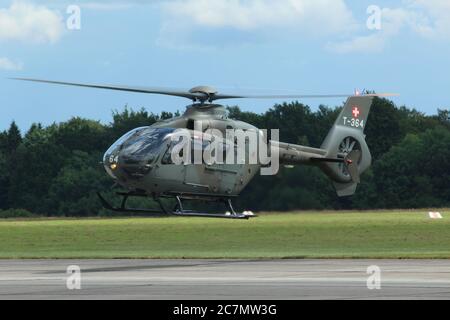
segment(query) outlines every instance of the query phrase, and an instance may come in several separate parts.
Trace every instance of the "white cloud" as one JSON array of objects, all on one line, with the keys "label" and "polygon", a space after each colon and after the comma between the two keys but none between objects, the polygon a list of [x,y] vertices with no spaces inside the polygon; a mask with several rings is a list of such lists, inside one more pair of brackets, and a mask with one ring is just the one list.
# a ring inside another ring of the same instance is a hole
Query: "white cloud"
[{"label": "white cloud", "polygon": [[446,41],[450,40],[450,1],[446,0],[404,0],[402,7],[393,9],[389,8],[382,9],[382,28],[378,31],[370,32],[365,35],[355,35],[350,39],[340,42],[328,43],[327,48],[338,53],[350,53],[357,52],[374,53],[381,52],[394,38],[404,34],[404,32],[409,32],[419,37],[437,41]]},{"label": "white cloud", "polygon": [[157,2],[162,1],[168,1],[166,0],[101,0],[57,0],[59,1],[51,0],[42,0],[38,2],[48,7],[57,8],[63,12],[67,6],[74,5],[80,6],[80,8],[85,9],[101,11],[108,11],[123,10],[131,8],[138,6],[146,6],[153,5]]},{"label": "white cloud", "polygon": [[336,33],[349,29],[354,21],[351,12],[342,0],[227,0],[174,0],[162,4],[164,11],[172,17],[187,19],[195,25],[209,27],[227,27],[245,30],[255,30],[267,27],[292,27],[303,28],[305,32]]},{"label": "white cloud", "polygon": [[347,33],[354,29],[356,24],[353,15],[343,0],[175,0],[162,2],[160,6],[163,12],[163,24],[161,31],[160,40],[166,43],[170,42],[184,45],[190,42],[190,37],[194,34],[201,37],[202,32],[225,30],[256,34],[264,36],[268,34],[272,37],[281,37],[299,34],[303,35],[322,36]]},{"label": "white cloud", "polygon": [[419,34],[428,38],[441,39],[450,39],[450,1],[446,0],[410,0],[409,3],[410,10],[422,11],[426,18],[424,21],[414,26],[414,30]]},{"label": "white cloud", "polygon": [[56,42],[61,36],[64,30],[64,26],[62,16],[56,11],[51,10],[44,6],[36,5],[28,2],[15,0],[12,3],[9,8],[0,9],[0,40],[18,40],[26,42],[39,43]]},{"label": "white cloud", "polygon": [[401,34],[402,31],[408,27],[413,28],[418,25],[420,25],[425,18],[417,13],[400,8],[398,9],[383,8],[381,12],[381,16],[382,20],[381,25],[381,30],[373,31],[366,35],[357,35],[347,40],[339,42],[332,42],[327,45],[327,48],[332,51],[339,53],[377,53],[382,52],[391,39]]},{"label": "white cloud", "polygon": [[19,62],[14,62],[7,58],[1,57],[0,58],[0,70],[13,71],[15,71],[22,70],[23,66],[23,64]]},{"label": "white cloud", "polygon": [[80,7],[84,9],[84,8],[87,9],[103,11],[108,11],[121,10],[128,9],[136,5],[134,4],[136,3],[128,2],[115,2],[117,1],[109,2],[106,1],[102,2],[89,2],[80,4]]}]

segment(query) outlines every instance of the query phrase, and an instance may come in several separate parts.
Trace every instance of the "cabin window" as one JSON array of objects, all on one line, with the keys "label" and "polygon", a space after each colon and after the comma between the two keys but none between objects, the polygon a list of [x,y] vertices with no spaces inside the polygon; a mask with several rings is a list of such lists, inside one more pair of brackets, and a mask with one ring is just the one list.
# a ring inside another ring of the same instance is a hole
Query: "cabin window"
[{"label": "cabin window", "polygon": [[187,129],[190,130],[194,130],[195,121],[193,119],[189,119],[187,122]]},{"label": "cabin window", "polygon": [[[180,142],[172,141],[168,147],[161,160],[161,163],[164,165],[168,165],[173,164],[172,157],[172,152],[175,145],[179,143]],[[184,157],[183,156],[183,149],[181,149],[179,155],[180,158]]]}]

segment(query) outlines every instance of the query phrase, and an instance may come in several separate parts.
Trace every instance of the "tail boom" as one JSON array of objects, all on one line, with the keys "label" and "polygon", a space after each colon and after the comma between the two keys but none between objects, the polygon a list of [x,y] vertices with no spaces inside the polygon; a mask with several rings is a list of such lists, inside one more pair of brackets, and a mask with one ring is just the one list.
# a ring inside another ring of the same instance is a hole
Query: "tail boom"
[{"label": "tail boom", "polygon": [[318,166],[332,181],[338,195],[342,197],[353,195],[356,191],[357,186],[360,182],[360,175],[370,167],[372,159],[368,146],[365,140],[364,131],[374,96],[353,96],[348,99],[342,111],[322,144],[321,148],[314,148],[303,146],[284,143],[272,143],[272,148],[277,148],[280,158],[280,163],[287,165],[297,165],[302,164]]}]

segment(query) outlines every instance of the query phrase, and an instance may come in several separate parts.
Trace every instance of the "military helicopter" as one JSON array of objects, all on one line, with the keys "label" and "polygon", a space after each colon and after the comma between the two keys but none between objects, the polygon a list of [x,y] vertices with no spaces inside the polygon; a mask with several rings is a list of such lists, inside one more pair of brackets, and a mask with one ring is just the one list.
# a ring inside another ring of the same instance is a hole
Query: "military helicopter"
[{"label": "military helicopter", "polygon": [[[320,147],[316,148],[270,140],[266,137],[269,153],[277,154],[279,163],[286,166],[303,165],[318,166],[331,180],[339,197],[354,195],[360,180],[360,175],[370,167],[372,159],[365,138],[364,131],[374,96],[390,96],[394,94],[375,94],[359,93],[344,95],[252,95],[234,95],[222,94],[212,87],[206,86],[199,86],[187,91],[159,88],[120,86],[76,83],[24,78],[13,78],[19,80],[91,88],[115,90],[151,94],[158,94],[186,98],[192,101],[182,116],[158,122],[150,126],[132,130],[113,143],[104,155],[102,163],[106,171],[124,191],[116,193],[122,198],[120,207],[114,207],[98,192],[100,200],[105,208],[117,212],[128,212],[163,213],[176,216],[203,217],[213,217],[233,219],[248,219],[254,215],[249,212],[237,213],[233,207],[232,203],[266,163],[208,163],[204,161],[199,163],[174,163],[170,155],[176,145],[171,138],[178,129],[187,130],[192,137],[202,136],[202,141],[211,141],[218,132],[224,134],[228,130],[242,130],[246,132],[262,132],[259,128],[247,123],[228,118],[227,109],[214,101],[229,99],[292,99],[341,97],[347,99],[343,109]],[[222,214],[186,210],[182,203],[193,200],[224,203],[229,210]],[[131,197],[152,197],[159,205],[161,210],[139,209],[127,207],[127,200]],[[160,199],[171,198],[177,200],[174,209],[166,208]],[[226,152],[236,152],[235,141],[228,141],[231,146]],[[197,145],[192,148],[204,149],[204,143]],[[216,134],[206,134],[209,129],[215,129]],[[222,135],[218,140],[225,141]]]}]

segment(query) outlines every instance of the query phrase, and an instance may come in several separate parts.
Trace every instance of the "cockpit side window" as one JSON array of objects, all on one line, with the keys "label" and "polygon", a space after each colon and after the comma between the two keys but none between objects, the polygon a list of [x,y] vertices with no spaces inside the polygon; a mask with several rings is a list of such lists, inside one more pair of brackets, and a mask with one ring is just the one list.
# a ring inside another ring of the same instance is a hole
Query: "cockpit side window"
[{"label": "cockpit side window", "polygon": [[[173,164],[172,157],[172,152],[174,147],[177,143],[178,142],[172,141],[168,147],[161,160],[161,163],[164,165],[168,165]],[[181,150],[179,156],[182,157],[183,155],[183,150]]]},{"label": "cockpit side window", "polygon": [[[203,153],[208,146],[210,145],[210,141],[203,140],[202,142],[199,142],[194,139],[195,140],[191,140],[191,147],[189,151],[191,159],[191,164],[194,164],[195,162],[194,156],[196,151],[201,152],[202,156],[202,160],[204,160],[203,157]],[[168,147],[161,160],[162,165],[166,165],[173,164],[172,157],[172,153],[174,146],[178,144],[180,142],[172,141]],[[181,149],[180,152],[179,157],[183,159],[183,149]]]}]

